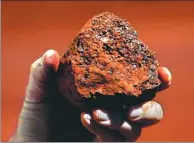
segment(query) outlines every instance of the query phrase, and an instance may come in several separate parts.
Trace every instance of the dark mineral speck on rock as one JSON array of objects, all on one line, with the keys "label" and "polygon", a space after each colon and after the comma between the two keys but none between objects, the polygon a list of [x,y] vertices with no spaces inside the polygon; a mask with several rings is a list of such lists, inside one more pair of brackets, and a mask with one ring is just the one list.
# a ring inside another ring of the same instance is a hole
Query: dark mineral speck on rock
[{"label": "dark mineral speck on rock", "polygon": [[63,55],[61,57],[61,62],[58,74],[58,86],[61,93],[71,102],[78,106],[78,107],[88,109],[100,107],[104,108],[115,109],[128,105],[133,105],[153,98],[159,85],[161,84],[157,71],[158,66],[158,62],[155,57],[155,53],[150,50],[138,37],[137,33],[127,20],[121,18],[109,12],[104,12],[95,16],[88,21],[74,40],[69,47],[68,51]]}]

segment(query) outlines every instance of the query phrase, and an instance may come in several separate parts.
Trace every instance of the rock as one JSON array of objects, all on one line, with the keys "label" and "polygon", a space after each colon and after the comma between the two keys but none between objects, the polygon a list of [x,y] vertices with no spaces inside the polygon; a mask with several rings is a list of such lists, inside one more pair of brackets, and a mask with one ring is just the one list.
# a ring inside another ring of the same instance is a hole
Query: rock
[{"label": "rock", "polygon": [[61,62],[58,74],[58,86],[60,91],[67,99],[81,108],[98,108],[96,107],[115,109],[129,105],[133,105],[153,98],[157,89],[161,83],[160,79],[158,77],[157,69],[159,65],[154,53],[139,39],[137,33],[127,20],[121,18],[109,12],[104,12],[95,16],[88,21],[74,40],[69,47],[67,52],[61,56]]}]

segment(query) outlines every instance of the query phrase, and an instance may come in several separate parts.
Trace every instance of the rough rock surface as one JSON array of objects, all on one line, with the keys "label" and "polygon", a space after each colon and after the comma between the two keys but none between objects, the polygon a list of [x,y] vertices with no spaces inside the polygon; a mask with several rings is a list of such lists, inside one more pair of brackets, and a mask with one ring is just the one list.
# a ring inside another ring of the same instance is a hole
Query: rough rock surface
[{"label": "rough rock surface", "polygon": [[121,18],[109,12],[104,12],[95,16],[88,21],[74,40],[69,47],[68,51],[61,57],[61,65],[59,69],[59,78],[58,83],[60,92],[64,94],[67,99],[79,106],[86,106],[87,103],[94,107],[107,106],[123,106],[127,104],[136,104],[139,99],[139,101],[151,99],[155,95],[156,89],[161,83],[157,73],[158,63],[155,56],[155,53],[150,50],[138,37],[137,33],[127,20]]}]

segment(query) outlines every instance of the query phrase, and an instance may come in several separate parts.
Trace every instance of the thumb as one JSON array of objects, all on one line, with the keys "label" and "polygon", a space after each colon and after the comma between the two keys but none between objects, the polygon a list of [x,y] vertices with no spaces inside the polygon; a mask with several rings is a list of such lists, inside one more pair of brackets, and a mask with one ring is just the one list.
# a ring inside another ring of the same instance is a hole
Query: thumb
[{"label": "thumb", "polygon": [[44,55],[33,63],[31,67],[28,86],[27,86],[26,90],[26,94],[22,109],[20,114],[16,131],[15,135],[10,139],[13,141],[21,141],[25,142],[34,141],[47,141],[50,137],[50,131],[49,129],[51,125],[50,124],[50,103],[45,100],[49,95],[49,94],[53,94],[55,93],[51,92],[53,87],[55,87],[55,74],[57,69],[59,65],[59,56],[57,52],[53,50],[48,50]]},{"label": "thumb", "polygon": [[28,102],[42,102],[50,92],[55,85],[53,84],[56,84],[55,78],[55,72],[57,71],[59,64],[59,56],[57,52],[53,50],[48,50],[43,56],[35,61],[31,66],[30,72],[29,81],[28,85],[26,89],[26,95],[25,100]]}]

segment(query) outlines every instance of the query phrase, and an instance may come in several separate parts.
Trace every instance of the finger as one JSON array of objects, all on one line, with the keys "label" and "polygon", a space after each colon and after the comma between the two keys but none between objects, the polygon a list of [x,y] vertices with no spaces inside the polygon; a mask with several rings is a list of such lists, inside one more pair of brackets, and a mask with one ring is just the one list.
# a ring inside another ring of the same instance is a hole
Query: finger
[{"label": "finger", "polygon": [[114,130],[120,127],[122,119],[121,116],[122,115],[118,112],[113,112],[107,111],[100,109],[96,109],[98,110],[93,110],[93,114],[92,116],[95,121],[101,125],[104,125],[102,126],[107,127],[111,129],[115,129]]},{"label": "finger", "polygon": [[159,122],[163,117],[163,111],[162,106],[158,103],[154,101],[150,101],[146,102],[140,105],[132,107],[129,111],[127,116],[129,120],[130,121],[134,123],[139,123],[143,125],[144,127],[147,126],[153,125]]},{"label": "finger", "polygon": [[44,55],[33,63],[31,67],[29,81],[28,85],[26,89],[26,94],[22,109],[19,117],[18,124],[16,132],[16,136],[18,140],[23,141],[46,141],[50,138],[49,133],[49,129],[50,106],[47,102],[43,102],[46,96],[47,96],[51,93],[49,89],[53,90],[52,89],[54,82],[54,74],[57,69],[59,62],[59,58],[57,52],[53,50],[48,50]]},{"label": "finger", "polygon": [[46,94],[51,92],[49,90],[50,89],[51,91],[52,85],[56,83],[54,83],[55,73],[57,71],[59,64],[59,56],[57,52],[53,50],[48,50],[43,56],[35,61],[31,66],[29,81],[26,91],[26,96],[25,100],[29,102],[40,102],[44,99]]},{"label": "finger", "polygon": [[133,142],[135,141],[140,137],[142,129],[142,126],[138,124],[133,124],[128,121],[123,121],[120,127],[121,128],[116,129],[125,137],[126,141]]},{"label": "finger", "polygon": [[113,131],[107,130],[109,129],[104,128],[101,126],[97,124],[96,124],[94,120],[92,120],[92,118],[90,114],[86,113],[82,112],[84,113],[81,113],[81,121],[84,127],[90,132],[96,135],[97,137],[97,141],[123,141],[122,137],[121,137]]},{"label": "finger", "polygon": [[100,125],[104,127],[106,127],[113,130],[119,131],[124,137],[127,141],[135,141],[140,136],[141,132],[141,126],[137,125],[130,124],[129,122],[124,120],[119,112],[112,112],[98,109],[93,111],[93,119]]},{"label": "finger", "polygon": [[159,77],[162,82],[162,83],[159,88],[159,91],[162,91],[166,89],[170,86],[172,80],[172,76],[169,70],[170,69],[168,69],[165,67],[159,67],[158,70]]}]

